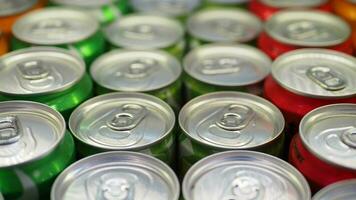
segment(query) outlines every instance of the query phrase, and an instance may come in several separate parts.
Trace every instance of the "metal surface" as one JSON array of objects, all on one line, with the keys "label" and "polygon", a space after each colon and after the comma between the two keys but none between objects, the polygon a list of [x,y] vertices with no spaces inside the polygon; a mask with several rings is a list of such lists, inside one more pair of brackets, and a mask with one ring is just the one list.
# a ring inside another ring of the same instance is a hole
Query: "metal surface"
[{"label": "metal surface", "polygon": [[0,0],[0,17],[4,17],[14,15],[25,11],[29,9],[35,5],[38,1],[39,0]]},{"label": "metal surface", "polygon": [[92,8],[96,8],[101,6],[108,5],[112,4],[115,0],[50,0],[50,2],[51,2],[62,5],[70,6],[87,7]]},{"label": "metal surface", "polygon": [[316,7],[321,5],[327,2],[327,0],[297,0],[299,1],[291,0],[259,0],[262,2],[267,5],[274,7],[281,8],[286,8],[286,7],[290,8],[297,7]]},{"label": "metal surface", "polygon": [[356,179],[350,179],[352,180],[348,180],[335,183],[326,187],[320,191],[316,194],[314,196],[311,200],[352,200],[356,199]]}]

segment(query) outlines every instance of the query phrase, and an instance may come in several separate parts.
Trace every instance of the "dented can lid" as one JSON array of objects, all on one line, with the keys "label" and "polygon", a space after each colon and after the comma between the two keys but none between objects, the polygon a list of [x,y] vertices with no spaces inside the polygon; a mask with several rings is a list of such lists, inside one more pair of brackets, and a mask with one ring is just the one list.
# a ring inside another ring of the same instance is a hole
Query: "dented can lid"
[{"label": "dented can lid", "polygon": [[[69,6],[82,7],[95,8],[107,5],[110,5],[116,1],[118,0],[50,0],[52,3],[56,3],[56,4]],[[120,1],[122,0],[119,0]]]},{"label": "dented can lid", "polygon": [[356,104],[334,104],[315,109],[309,113],[302,119],[299,130],[302,141],[304,145],[313,155],[326,162],[341,167],[356,170],[356,127],[355,123],[356,119]]},{"label": "dented can lid", "polygon": [[107,40],[112,44],[119,47],[123,47],[131,49],[137,49],[142,50],[151,49],[166,48],[171,46],[179,42],[183,39],[184,35],[184,30],[181,24],[176,20],[160,16],[151,15],[135,14],[136,15],[131,15],[121,18],[106,28],[105,33]]},{"label": "dented can lid", "polygon": [[25,11],[28,10],[36,4],[38,3],[38,0],[0,0],[0,17],[4,17],[17,14]]},{"label": "dented can lid", "polygon": [[262,146],[269,143],[282,135],[285,124],[284,117],[280,111],[273,104],[262,98],[254,95],[238,92],[216,92],[200,96],[188,102],[181,110],[179,114],[179,125],[186,135],[198,142],[210,146],[226,149],[251,149]]},{"label": "dented can lid", "polygon": [[80,160],[73,164],[60,174],[53,185],[51,193],[51,200],[71,200],[94,199],[112,199],[133,200],[137,199],[154,200],[178,200],[180,188],[178,180],[172,169],[161,161],[150,156],[138,153],[130,152],[108,152],[94,155]]},{"label": "dented can lid", "polygon": [[224,9],[213,9],[203,10],[194,14],[189,17],[187,24],[187,29],[190,34],[195,37],[201,40],[209,42],[247,42],[255,39],[260,32],[262,28],[262,24],[260,20],[254,15],[247,11],[240,9],[230,9],[226,8]]},{"label": "dented can lid", "polygon": [[16,166],[37,160],[47,155],[57,147],[64,136],[66,129],[66,125],[64,119],[58,112],[43,104],[26,101],[9,101],[0,103],[0,168]]},{"label": "dented can lid", "polygon": [[282,199],[295,200],[311,200],[311,194],[310,189],[306,180],[293,166],[282,160],[266,154],[250,151],[227,151],[229,152],[218,153],[203,159],[194,165],[187,173],[184,178],[182,187],[184,200],[200,200],[204,199],[215,200],[249,199],[270,200]]},{"label": "dented can lid", "polygon": [[25,42],[38,45],[56,45],[73,43],[82,41],[93,35],[93,34],[99,30],[99,22],[89,14],[78,10],[65,8],[45,8],[25,15],[15,22],[14,26],[12,28],[15,37]]},{"label": "dented can lid", "polygon": [[356,59],[349,55],[332,50],[320,49],[301,49],[299,50],[295,50],[284,54],[275,60],[272,66],[272,76],[281,86],[290,91],[297,94],[309,97],[326,99],[335,98],[343,98],[356,95],[356,82],[354,77],[356,76]]},{"label": "dented can lid", "polygon": [[172,132],[175,124],[175,116],[173,111],[168,104],[158,98],[151,95],[136,93],[130,93],[121,92],[117,93],[111,93],[95,97],[81,104],[71,115],[69,121],[69,127],[74,136],[79,140],[94,147],[109,150],[140,150],[165,138]]},{"label": "dented can lid", "polygon": [[312,7],[316,7],[326,3],[328,1],[326,0],[297,0],[299,1],[293,0],[260,0],[260,1],[269,6],[280,8],[293,8],[297,7],[301,8]]},{"label": "dented can lid", "polygon": [[83,60],[70,51],[61,48],[51,47],[31,47],[25,49],[14,51],[5,55],[0,58],[0,93],[7,95],[36,95],[51,94],[63,91],[73,86],[81,80],[85,72],[85,65]]},{"label": "dented can lid", "polygon": [[351,180],[342,181],[332,184],[324,188],[317,193],[316,193],[312,199],[313,200],[352,200],[356,199],[356,179],[349,179]]},{"label": "dented can lid", "polygon": [[309,47],[323,47],[341,44],[349,38],[351,34],[351,30],[348,24],[343,20],[337,16],[320,11],[296,10],[290,10],[286,11],[281,11],[272,16],[265,24],[265,30],[273,39],[286,44]]},{"label": "dented can lid", "polygon": [[205,83],[221,86],[245,86],[257,83],[263,80],[270,72],[271,61],[269,57],[257,48],[241,44],[234,45],[226,44],[210,44],[195,48],[186,55],[183,62],[184,69],[187,74],[196,79]]},{"label": "dented can lid", "polygon": [[151,51],[129,50],[124,50],[120,49],[118,50],[114,50],[99,57],[92,65],[90,69],[92,77],[98,85],[116,91],[124,91],[145,92],[160,89],[169,85],[176,81],[180,76],[182,71],[182,67],[177,59],[169,54],[163,51],[149,50]]}]

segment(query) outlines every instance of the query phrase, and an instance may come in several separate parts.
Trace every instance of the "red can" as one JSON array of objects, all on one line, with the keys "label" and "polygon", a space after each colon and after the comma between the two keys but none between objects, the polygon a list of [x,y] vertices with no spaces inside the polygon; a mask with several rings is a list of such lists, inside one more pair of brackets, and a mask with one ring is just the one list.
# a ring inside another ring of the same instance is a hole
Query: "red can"
[{"label": "red can", "polygon": [[249,4],[249,10],[258,16],[263,20],[267,20],[275,13],[281,10],[291,8],[305,8],[314,9],[326,12],[332,12],[332,8],[331,3],[327,0],[297,0],[293,1],[277,0],[251,0]]},{"label": "red can", "polygon": [[264,30],[260,35],[258,39],[258,47],[273,59],[284,53],[297,49],[304,48],[326,48],[352,55],[353,51],[353,47],[351,35],[351,28],[344,20],[334,15],[323,12],[315,11],[282,11],[273,16],[266,22]]},{"label": "red can", "polygon": [[299,134],[294,137],[290,147],[289,161],[293,165],[304,175],[309,182],[314,193],[326,186],[339,181],[349,179],[356,178],[356,104],[334,104],[316,109],[306,115],[301,122],[299,132]]}]

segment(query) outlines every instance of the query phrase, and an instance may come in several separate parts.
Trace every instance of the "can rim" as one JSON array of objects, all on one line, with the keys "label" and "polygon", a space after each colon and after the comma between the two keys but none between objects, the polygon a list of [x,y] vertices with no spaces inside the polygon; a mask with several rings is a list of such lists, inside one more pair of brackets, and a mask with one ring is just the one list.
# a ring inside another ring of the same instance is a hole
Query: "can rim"
[{"label": "can rim", "polygon": [[[304,7],[316,7],[321,5],[327,2],[327,0],[319,0],[312,2],[314,1],[305,2],[305,4],[303,5],[293,4],[293,2],[275,2],[275,0],[261,0],[262,2],[263,3],[269,6],[271,6],[277,8],[284,8],[293,6]],[[290,5],[291,4],[293,5]]]},{"label": "can rim", "polygon": [[40,0],[27,0],[25,1],[30,3],[28,5],[24,5],[21,7],[13,8],[2,13],[0,11],[0,17],[5,17],[14,15],[18,14],[22,12],[25,12],[29,10],[36,5],[39,1]]},{"label": "can rim", "polygon": [[356,184],[356,179],[349,179],[347,180],[339,181],[335,183],[329,185],[325,187],[318,192],[313,196],[312,200],[322,200],[324,199],[320,199],[324,196],[336,189],[336,190],[344,187],[344,186],[353,185],[355,186]]},{"label": "can rim", "polygon": [[105,0],[87,1],[80,1],[62,0],[50,0],[50,2],[60,5],[70,6],[83,7],[98,7],[106,5],[108,5],[114,2],[114,0]]}]

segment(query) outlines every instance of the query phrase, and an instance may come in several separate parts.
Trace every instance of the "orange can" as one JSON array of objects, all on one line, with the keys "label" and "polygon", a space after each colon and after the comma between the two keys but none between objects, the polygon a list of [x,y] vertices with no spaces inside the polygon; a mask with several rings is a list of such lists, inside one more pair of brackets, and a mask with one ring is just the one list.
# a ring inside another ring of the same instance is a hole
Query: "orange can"
[{"label": "orange can", "polygon": [[333,8],[335,13],[346,20],[347,21],[353,26],[353,29],[356,29],[356,1],[354,0],[333,0],[332,5],[333,3]]},{"label": "orange can", "polygon": [[8,49],[8,42],[4,34],[0,31],[0,56],[6,53],[7,53]]},{"label": "orange can", "polygon": [[354,54],[356,57],[356,29],[353,29],[352,36],[353,43],[354,49]]}]

